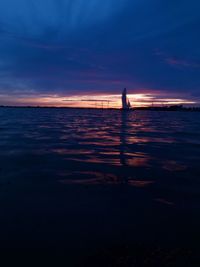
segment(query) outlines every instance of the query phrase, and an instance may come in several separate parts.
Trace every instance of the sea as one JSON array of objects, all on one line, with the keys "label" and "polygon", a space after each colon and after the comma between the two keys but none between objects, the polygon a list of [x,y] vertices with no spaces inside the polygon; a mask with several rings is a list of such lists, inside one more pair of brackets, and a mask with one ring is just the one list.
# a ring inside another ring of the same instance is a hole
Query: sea
[{"label": "sea", "polygon": [[120,110],[45,108],[0,108],[0,254],[8,252],[23,256],[31,253],[54,256],[57,263],[60,258],[68,266],[155,266],[199,266],[200,261],[195,253],[200,245],[200,113],[179,111],[136,111],[124,112]]}]

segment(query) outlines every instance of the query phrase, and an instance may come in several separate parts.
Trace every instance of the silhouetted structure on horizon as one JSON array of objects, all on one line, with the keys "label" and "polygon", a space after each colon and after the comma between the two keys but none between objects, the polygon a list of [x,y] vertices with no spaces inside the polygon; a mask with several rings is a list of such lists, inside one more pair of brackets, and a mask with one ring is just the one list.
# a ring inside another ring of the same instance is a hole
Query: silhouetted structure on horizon
[{"label": "silhouetted structure on horizon", "polygon": [[130,101],[128,100],[127,95],[127,90],[125,87],[122,93],[122,110],[129,110],[131,107]]}]

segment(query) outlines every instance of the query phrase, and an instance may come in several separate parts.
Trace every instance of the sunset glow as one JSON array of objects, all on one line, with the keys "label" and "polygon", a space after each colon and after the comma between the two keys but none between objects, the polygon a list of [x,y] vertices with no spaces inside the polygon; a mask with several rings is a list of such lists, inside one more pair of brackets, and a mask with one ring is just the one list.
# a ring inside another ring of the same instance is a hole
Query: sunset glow
[{"label": "sunset glow", "polygon": [[[45,107],[49,106],[58,107],[70,107],[93,108],[121,108],[121,94],[97,94],[95,95],[74,95],[65,97],[56,95],[50,95],[38,97],[22,97],[15,100],[15,105],[18,106],[20,105],[25,106],[31,105],[32,106],[45,106]],[[198,102],[185,97],[181,98],[176,97],[172,95],[173,96],[152,93],[142,94],[137,93],[135,94],[128,94],[128,97],[131,103],[132,107],[160,106],[179,105],[196,106]],[[5,106],[7,103],[5,97]],[[11,102],[7,104],[12,104]]]}]

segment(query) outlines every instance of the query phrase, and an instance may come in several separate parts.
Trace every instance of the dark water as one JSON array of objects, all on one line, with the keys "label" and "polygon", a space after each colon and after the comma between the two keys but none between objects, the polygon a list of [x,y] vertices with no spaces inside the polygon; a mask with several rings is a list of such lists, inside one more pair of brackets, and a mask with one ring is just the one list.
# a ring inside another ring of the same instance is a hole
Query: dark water
[{"label": "dark water", "polygon": [[[200,233],[200,113],[180,112],[135,112],[125,113],[118,111],[93,110],[43,109],[11,109],[1,108],[0,113],[0,236],[1,248],[10,250],[31,251],[50,251],[54,254],[61,253],[66,257],[67,266],[71,266],[76,263],[82,266],[90,266],[90,260],[102,258],[101,251],[109,251],[116,258],[118,253],[128,247],[133,253],[135,247],[149,248],[182,249],[191,250],[199,248]],[[101,266],[129,266],[124,264],[120,265],[104,265]],[[94,261],[91,266],[95,266]]]}]

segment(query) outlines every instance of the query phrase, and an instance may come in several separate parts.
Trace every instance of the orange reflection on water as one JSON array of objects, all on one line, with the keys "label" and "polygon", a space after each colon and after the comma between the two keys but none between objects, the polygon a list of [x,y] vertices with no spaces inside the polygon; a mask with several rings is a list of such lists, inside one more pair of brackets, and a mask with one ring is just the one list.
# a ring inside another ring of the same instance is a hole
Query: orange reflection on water
[{"label": "orange reflection on water", "polygon": [[150,181],[138,180],[130,180],[129,179],[128,184],[132,186],[141,188],[146,187],[150,185],[154,184],[154,181]]},{"label": "orange reflection on water", "polygon": [[110,173],[106,173],[89,171],[75,171],[71,172],[66,172],[60,173],[60,176],[64,178],[59,180],[59,182],[63,184],[67,184],[92,185],[119,185],[123,183],[124,185],[125,183],[128,185],[140,188],[143,188],[151,185],[154,184],[154,181],[143,180],[127,179],[127,180],[119,177],[116,175]]},{"label": "orange reflection on water", "polygon": [[172,143],[174,142],[174,138],[171,138],[167,137],[169,138],[155,137],[145,137],[141,136],[143,137],[130,137],[128,141],[130,142],[128,143],[137,143],[135,144],[142,143]]},{"label": "orange reflection on water", "polygon": [[[90,185],[95,185],[108,184],[106,185],[112,184],[112,185],[121,183],[119,179],[113,174],[96,172],[82,171],[73,171],[75,172],[67,173],[61,173],[60,176],[62,176],[66,179],[62,179],[61,178],[60,183],[67,184],[71,184]],[[75,178],[77,177],[82,177],[80,178]]]},{"label": "orange reflection on water", "polygon": [[[52,149],[52,152],[62,155],[77,155],[77,150],[73,149],[68,149],[61,148],[57,149]],[[88,150],[79,149],[78,154],[81,155],[86,155],[90,154],[90,151]]]},{"label": "orange reflection on water", "polygon": [[134,158],[134,157],[127,160],[128,164],[128,165],[136,167],[147,167],[151,165],[149,163],[150,159],[149,157],[143,158],[138,158],[136,157]]},{"label": "orange reflection on water", "polygon": [[72,157],[68,158],[68,160],[72,160],[72,161],[88,163],[93,164],[103,164],[116,166],[120,166],[120,162],[119,159],[111,158],[106,158],[106,159],[102,157],[103,158],[98,157],[94,155],[94,156],[87,157],[78,159],[77,157]]},{"label": "orange reflection on water", "polygon": [[183,171],[187,169],[187,166],[179,163],[175,161],[169,160],[167,161],[165,161],[163,165],[163,169],[167,170],[168,171]]}]

